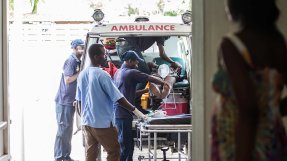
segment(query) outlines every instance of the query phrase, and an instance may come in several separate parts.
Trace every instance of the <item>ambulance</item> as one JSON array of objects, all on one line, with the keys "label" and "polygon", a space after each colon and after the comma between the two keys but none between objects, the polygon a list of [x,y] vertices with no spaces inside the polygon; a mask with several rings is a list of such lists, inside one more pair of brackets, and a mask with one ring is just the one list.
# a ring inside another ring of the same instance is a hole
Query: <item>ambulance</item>
[{"label": "ambulance", "polygon": [[[113,76],[115,69],[120,68],[123,62],[120,57],[119,50],[120,52],[122,46],[126,43],[125,40],[130,37],[165,37],[164,48],[166,55],[174,61],[178,63],[182,66],[181,71],[178,72],[176,81],[173,85],[171,92],[166,98],[160,99],[149,93],[143,94],[141,98],[141,108],[153,114],[157,111],[165,111],[161,113],[166,116],[191,115],[191,99],[192,101],[191,92],[191,72],[192,52],[191,43],[192,39],[191,20],[191,12],[189,11],[184,12],[181,16],[173,17],[163,17],[153,16],[149,17],[143,16],[126,18],[124,20],[120,17],[112,20],[106,21],[104,19],[104,14],[101,10],[96,9],[92,17],[93,17],[95,21],[92,26],[91,30],[87,33],[86,38],[85,50],[81,66],[81,71],[90,65],[90,59],[88,55],[88,50],[91,45],[97,43],[103,44],[106,49],[108,57],[110,63],[104,68]],[[170,64],[164,60],[160,58],[159,49],[156,43],[144,51],[142,51],[142,56],[146,63],[151,62],[159,66],[167,65],[169,68]],[[159,67],[155,69],[151,69],[151,74],[156,73],[160,73]],[[143,157],[139,155],[139,160],[143,160]],[[81,125],[78,121],[78,127]],[[151,115],[151,117],[155,117],[155,115]]]},{"label": "ambulance", "polygon": [[[164,47],[166,55],[175,61],[181,64],[182,68],[179,74],[180,79],[173,85],[172,94],[164,100],[155,100],[149,95],[142,95],[141,104],[144,109],[150,109],[155,110],[159,108],[167,111],[167,115],[173,115],[187,113],[191,113],[191,95],[190,97],[191,89],[191,59],[192,55],[191,44],[192,37],[191,24],[191,12],[189,11],[184,12],[181,16],[173,17],[166,17],[150,16],[152,17],[140,16],[122,20],[120,17],[108,22],[104,20],[104,13],[97,8],[92,16],[95,21],[91,29],[86,36],[86,50],[83,57],[82,70],[91,64],[87,52],[90,46],[95,43],[102,43],[107,50],[108,58],[110,62],[115,65],[116,68],[119,68],[123,62],[120,58],[117,52],[118,52],[121,45],[125,43],[124,38],[129,37],[145,37],[154,36],[167,37],[167,39],[164,43]],[[159,57],[159,50],[155,42],[151,47],[144,51],[142,53],[145,62],[152,62],[158,65],[165,64],[169,65],[170,64]],[[112,72],[113,68],[108,71]]]}]

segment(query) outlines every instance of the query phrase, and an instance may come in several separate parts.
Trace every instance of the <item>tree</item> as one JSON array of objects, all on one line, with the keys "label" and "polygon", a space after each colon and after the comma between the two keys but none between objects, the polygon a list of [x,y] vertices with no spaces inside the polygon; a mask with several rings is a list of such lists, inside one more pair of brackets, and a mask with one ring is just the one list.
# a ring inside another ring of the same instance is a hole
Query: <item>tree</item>
[{"label": "tree", "polygon": [[133,8],[130,3],[127,8],[128,10],[128,16],[133,15],[139,15],[139,9],[137,8]]},{"label": "tree", "polygon": [[31,13],[33,14],[37,14],[38,10],[38,6],[39,0],[30,0],[30,3],[32,7],[32,9]]},{"label": "tree", "polygon": [[89,4],[92,9],[98,9],[103,8],[103,1],[101,0],[89,0]]},{"label": "tree", "polygon": [[157,6],[160,14],[161,13],[162,14],[163,13],[165,4],[163,0],[159,0],[157,4]]},{"label": "tree", "polygon": [[13,15],[14,9],[14,0],[9,0],[9,14],[12,15]]},{"label": "tree", "polygon": [[179,14],[175,11],[166,11],[165,13],[164,11],[164,16],[177,16]]}]

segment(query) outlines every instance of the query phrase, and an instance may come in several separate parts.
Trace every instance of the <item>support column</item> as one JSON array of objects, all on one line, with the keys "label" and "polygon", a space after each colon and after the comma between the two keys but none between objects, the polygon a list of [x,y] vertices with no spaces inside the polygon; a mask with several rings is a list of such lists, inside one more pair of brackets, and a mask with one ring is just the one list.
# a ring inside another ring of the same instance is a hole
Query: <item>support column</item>
[{"label": "support column", "polygon": [[[278,0],[278,5],[281,13],[278,25],[280,30],[284,35],[285,37],[286,42],[287,40],[287,1],[285,0]],[[283,119],[283,122],[285,126],[286,131],[287,133],[287,118],[286,115]],[[287,96],[287,89],[285,86],[284,96]],[[287,59],[286,62],[287,64]]]},{"label": "support column", "polygon": [[0,3],[0,56],[0,161],[8,161],[10,158],[10,131],[10,120],[9,116],[8,95],[8,23],[7,18],[8,4],[8,0],[2,0]]},{"label": "support column", "polygon": [[192,11],[193,15],[192,34],[193,39],[192,46],[193,50],[192,65],[193,63],[192,72],[192,78],[193,114],[192,121],[193,125],[192,144],[192,160],[198,161],[196,160],[208,161],[210,154],[209,150],[210,144],[209,140],[210,118],[210,110],[212,106],[214,98],[212,93],[210,81],[214,72],[216,68],[216,55],[217,47],[223,35],[230,30],[230,26],[225,15],[224,8],[224,1],[204,0],[193,0]]}]

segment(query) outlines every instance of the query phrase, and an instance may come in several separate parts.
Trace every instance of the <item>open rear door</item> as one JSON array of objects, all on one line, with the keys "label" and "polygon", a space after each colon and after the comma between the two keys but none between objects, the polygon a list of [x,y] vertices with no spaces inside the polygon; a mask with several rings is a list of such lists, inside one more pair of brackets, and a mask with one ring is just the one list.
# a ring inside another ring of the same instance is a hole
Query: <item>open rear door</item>
[{"label": "open rear door", "polygon": [[6,161],[10,160],[9,131],[9,122],[10,124],[8,101],[8,46],[7,31],[8,33],[7,26],[8,26],[7,21],[7,11],[8,7],[7,2],[9,0],[1,0],[0,3],[0,20],[1,18],[0,25],[0,54],[1,52],[0,61],[0,161]]}]

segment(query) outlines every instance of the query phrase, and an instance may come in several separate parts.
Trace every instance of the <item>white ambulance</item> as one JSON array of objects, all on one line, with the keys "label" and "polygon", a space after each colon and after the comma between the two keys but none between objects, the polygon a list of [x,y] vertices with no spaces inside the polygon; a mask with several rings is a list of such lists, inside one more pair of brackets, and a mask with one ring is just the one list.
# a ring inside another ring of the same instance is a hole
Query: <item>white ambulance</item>
[{"label": "white ambulance", "polygon": [[[164,48],[166,55],[174,61],[180,64],[182,67],[181,71],[177,75],[177,80],[174,84],[170,94],[164,99],[159,99],[148,93],[143,95],[141,98],[141,107],[147,111],[153,111],[158,110],[165,111],[165,114],[172,117],[176,115],[191,115],[191,61],[192,57],[191,42],[192,38],[191,23],[191,12],[189,11],[185,12],[181,17],[142,17],[130,18],[127,23],[127,19],[123,20],[119,18],[112,20],[116,22],[103,22],[104,14],[101,10],[95,10],[93,17],[95,21],[91,30],[87,33],[86,40],[86,50],[83,59],[81,69],[83,69],[90,65],[90,60],[87,52],[91,45],[97,43],[102,43],[107,50],[109,60],[119,69],[123,61],[121,61],[119,52],[122,46],[126,43],[126,39],[133,37],[165,37]],[[145,62],[153,62],[159,66],[165,64],[169,66],[171,64],[160,58],[159,49],[155,42],[151,47],[141,52]],[[171,139],[167,141],[174,141],[175,143],[172,149],[176,149],[175,146],[178,141],[178,145],[177,150],[181,149],[180,142],[184,144],[191,143],[185,134],[186,137],[176,140]],[[142,137],[138,138],[137,136],[138,145],[142,145]],[[160,68],[154,69],[156,70],[151,69],[151,73],[158,73]],[[145,157],[141,155],[137,158],[142,161]],[[173,132],[175,127],[174,125],[170,125]],[[187,152],[187,158],[190,158],[190,152]],[[113,72],[113,69],[109,69],[110,72]],[[165,125],[165,132],[168,129]],[[140,129],[137,134],[142,132]],[[190,125],[190,116],[188,119]],[[147,158],[151,159],[151,155]],[[185,130],[190,132],[190,129]],[[153,157],[156,158],[156,153]]]},{"label": "white ambulance", "polygon": [[[166,110],[168,115],[172,115],[186,113],[190,113],[191,104],[190,102],[191,98],[190,94],[191,80],[191,57],[192,53],[191,46],[192,33],[191,28],[191,12],[187,11],[180,16],[176,17],[160,17],[156,16],[146,17],[138,17],[122,20],[120,17],[109,22],[104,22],[104,13],[100,10],[96,9],[93,15],[95,22],[91,30],[87,33],[86,42],[86,51],[83,57],[82,69],[91,64],[87,53],[89,46],[95,43],[102,43],[107,49],[110,61],[119,69],[122,62],[118,54],[119,49],[122,44],[125,43],[123,38],[132,37],[165,37],[169,38],[164,43],[165,54],[174,61],[178,62],[183,67],[179,75],[180,79],[173,85],[173,96],[168,97],[163,101],[153,101],[152,98],[144,98],[142,104],[146,110],[150,108],[154,110],[158,108],[163,107],[162,103],[165,103]],[[142,51],[142,55],[146,62],[153,62],[158,65],[165,64],[170,65],[166,61],[162,60],[159,55],[159,50],[156,43],[144,51]]]}]

